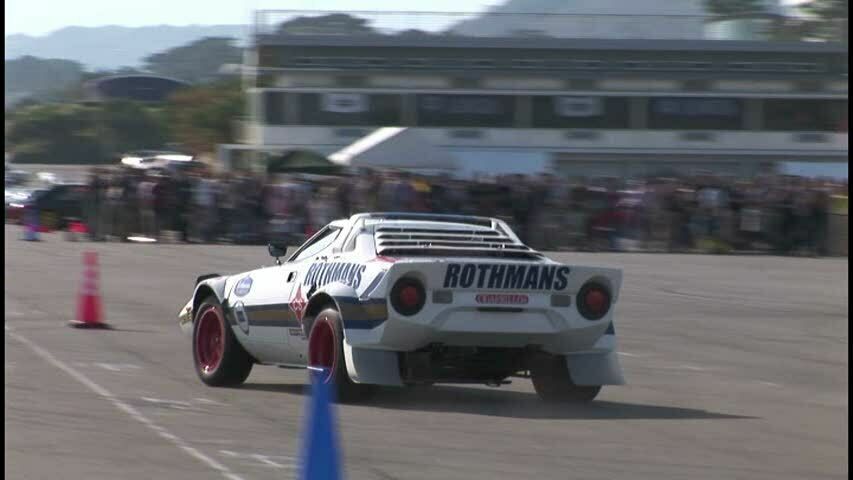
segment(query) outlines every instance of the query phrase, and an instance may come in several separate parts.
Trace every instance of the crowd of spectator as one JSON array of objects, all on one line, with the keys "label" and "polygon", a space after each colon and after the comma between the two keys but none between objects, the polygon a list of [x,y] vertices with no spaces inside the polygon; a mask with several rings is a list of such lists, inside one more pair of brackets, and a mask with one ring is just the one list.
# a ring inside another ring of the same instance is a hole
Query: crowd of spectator
[{"label": "crowd of spectator", "polygon": [[776,175],[745,180],[709,175],[673,178],[564,180],[553,175],[513,175],[460,179],[442,175],[428,176],[392,171],[364,171],[340,178],[299,175],[256,175],[244,172],[213,173],[205,169],[162,175],[148,171],[95,169],[90,176],[86,220],[92,240],[121,239],[134,235],[161,239],[167,232],[181,242],[260,244],[274,239],[295,245],[331,220],[360,212],[393,211],[468,214],[497,217],[506,220],[526,243],[537,249],[696,251],[764,250],[782,254],[826,255],[831,196],[847,194],[847,182]]}]

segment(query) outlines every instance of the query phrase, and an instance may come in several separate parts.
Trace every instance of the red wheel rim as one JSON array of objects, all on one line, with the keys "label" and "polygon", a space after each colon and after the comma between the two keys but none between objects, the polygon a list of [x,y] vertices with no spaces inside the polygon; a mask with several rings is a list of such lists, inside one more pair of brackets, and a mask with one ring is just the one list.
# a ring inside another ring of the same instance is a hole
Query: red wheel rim
[{"label": "red wheel rim", "polygon": [[324,383],[329,383],[332,379],[337,364],[336,351],[336,344],[337,340],[335,331],[333,325],[327,319],[323,318],[316,321],[311,331],[308,350],[309,356],[309,367],[325,369],[326,373],[323,379]]},{"label": "red wheel rim", "polygon": [[196,359],[200,369],[205,374],[209,374],[217,369],[221,361],[224,354],[224,334],[222,318],[215,307],[211,307],[204,311],[198,321],[199,322],[196,340]]}]

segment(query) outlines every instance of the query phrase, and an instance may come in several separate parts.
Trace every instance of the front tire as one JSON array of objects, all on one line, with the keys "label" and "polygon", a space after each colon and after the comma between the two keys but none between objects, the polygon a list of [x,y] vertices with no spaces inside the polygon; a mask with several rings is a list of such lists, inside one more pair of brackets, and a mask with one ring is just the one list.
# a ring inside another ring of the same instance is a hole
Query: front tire
[{"label": "front tire", "polygon": [[309,367],[322,368],[328,373],[323,379],[324,383],[330,383],[334,386],[336,400],[342,403],[353,403],[364,399],[372,393],[374,386],[356,383],[351,380],[347,371],[343,348],[344,335],[342,322],[339,312],[333,308],[325,308],[317,315],[312,324],[308,340],[308,351]]},{"label": "front tire", "polygon": [[541,399],[547,402],[584,404],[593,401],[601,390],[602,386],[583,386],[577,385],[573,382],[564,356],[558,355],[548,355],[547,357],[537,360],[531,367],[531,378],[535,391]]},{"label": "front tire", "polygon": [[215,296],[209,296],[202,303],[198,309],[193,326],[193,354],[196,373],[203,382],[210,386],[234,386],[242,384],[250,374],[253,364],[251,357],[237,340],[226,321],[223,309]]}]

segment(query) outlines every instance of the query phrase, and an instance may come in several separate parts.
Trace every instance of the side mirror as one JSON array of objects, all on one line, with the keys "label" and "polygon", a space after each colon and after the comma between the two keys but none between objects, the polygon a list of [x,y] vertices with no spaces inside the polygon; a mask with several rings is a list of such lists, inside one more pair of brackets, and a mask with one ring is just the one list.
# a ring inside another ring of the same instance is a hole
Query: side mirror
[{"label": "side mirror", "polygon": [[268,243],[268,251],[270,255],[276,259],[277,264],[281,264],[280,258],[286,255],[287,248],[286,246],[274,243]]}]

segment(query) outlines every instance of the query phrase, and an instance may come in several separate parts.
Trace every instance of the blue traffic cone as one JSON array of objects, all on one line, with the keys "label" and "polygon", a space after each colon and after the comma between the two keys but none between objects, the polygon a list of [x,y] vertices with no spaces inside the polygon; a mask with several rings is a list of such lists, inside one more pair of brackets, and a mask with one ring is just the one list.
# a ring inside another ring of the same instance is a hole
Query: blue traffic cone
[{"label": "blue traffic cone", "polygon": [[28,210],[26,217],[26,222],[24,236],[24,241],[39,241],[39,231],[38,212],[34,207]]},{"label": "blue traffic cone", "polygon": [[312,381],[312,393],[308,401],[308,415],[303,437],[304,441],[302,450],[300,472],[300,479],[309,480],[342,480],[340,461],[340,454],[333,408],[333,391],[331,383],[324,383],[322,379],[326,377],[324,370],[309,367]]}]

